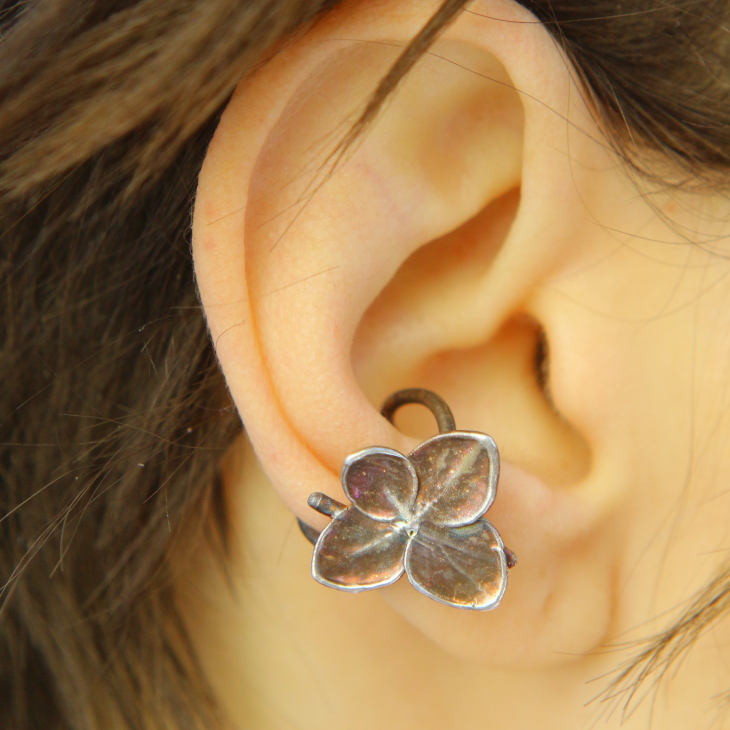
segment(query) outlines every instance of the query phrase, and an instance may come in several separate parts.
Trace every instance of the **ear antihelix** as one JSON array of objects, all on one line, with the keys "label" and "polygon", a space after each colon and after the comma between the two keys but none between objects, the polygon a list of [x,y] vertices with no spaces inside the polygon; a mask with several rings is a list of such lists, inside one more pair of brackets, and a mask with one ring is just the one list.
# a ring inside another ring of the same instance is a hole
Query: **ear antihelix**
[{"label": "ear antihelix", "polygon": [[424,361],[440,352],[477,346],[490,336],[499,325],[504,311],[493,307],[488,310],[479,307],[479,294],[484,287],[493,285],[489,274],[508,237],[520,204],[520,188],[514,187],[488,204],[474,216],[445,235],[423,245],[406,260],[363,315],[353,341],[352,360],[358,380],[367,393],[376,400],[398,385],[413,382],[414,373]]}]

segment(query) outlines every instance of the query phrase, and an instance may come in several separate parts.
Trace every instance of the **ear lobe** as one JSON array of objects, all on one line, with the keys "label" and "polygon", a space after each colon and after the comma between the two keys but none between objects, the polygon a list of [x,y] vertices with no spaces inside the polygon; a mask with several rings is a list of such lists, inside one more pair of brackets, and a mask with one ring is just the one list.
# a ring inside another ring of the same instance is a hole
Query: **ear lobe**
[{"label": "ear lobe", "polygon": [[[283,52],[257,78],[240,86],[222,118],[201,174],[193,227],[193,249],[200,292],[223,371],[261,464],[289,507],[299,517],[320,528],[327,522],[306,508],[307,495],[318,490],[342,500],[339,472],[346,456],[369,446],[387,446],[407,454],[416,444],[381,418],[373,402],[393,387],[421,384],[405,381],[445,351],[466,351],[490,340],[522,310],[574,238],[567,210],[576,203],[574,179],[565,155],[565,123],[549,109],[566,107],[569,83],[562,59],[541,26],[490,22],[466,14],[406,79],[376,124],[332,175],[316,176],[331,148],[398,54],[391,38],[408,39],[427,21],[426,10],[401,13],[356,11],[322,24],[308,41]],[[504,602],[522,606],[510,620],[542,627],[540,616],[561,578],[556,571],[557,557],[588,531],[595,515],[572,497],[552,492],[542,481],[506,464],[495,522],[509,545],[536,558]],[[447,608],[422,605],[417,595],[399,603],[428,634]],[[595,619],[579,637],[574,631],[570,650],[583,651],[604,636],[604,612],[592,605],[585,608]],[[471,618],[449,616],[460,651],[473,652]],[[499,5],[496,16],[533,20],[527,12],[513,4]],[[341,38],[362,38],[371,42],[343,42]],[[601,571],[587,582],[605,580]],[[606,594],[602,586],[588,597]]]}]

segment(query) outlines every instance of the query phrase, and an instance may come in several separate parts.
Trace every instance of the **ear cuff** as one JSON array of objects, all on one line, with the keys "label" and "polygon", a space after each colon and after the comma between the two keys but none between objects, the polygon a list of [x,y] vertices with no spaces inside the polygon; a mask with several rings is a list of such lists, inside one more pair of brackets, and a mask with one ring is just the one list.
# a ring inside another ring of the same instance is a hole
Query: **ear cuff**
[{"label": "ear cuff", "polygon": [[499,469],[499,452],[493,439],[484,433],[458,431],[450,408],[438,395],[422,388],[397,391],[386,400],[380,412],[391,422],[399,407],[415,402],[427,406],[437,420],[440,434],[420,444],[409,456],[385,447],[370,447],[347,457],[342,468],[342,485],[351,505],[345,505],[317,491],[308,497],[309,507],[333,519],[321,533],[298,520],[304,536],[315,545],[312,561],[312,576],[323,585],[352,593],[391,585],[405,573],[416,590],[437,601],[461,609],[488,610],[498,607],[507,586],[507,571],[517,563],[516,555],[506,548],[496,528],[483,517],[496,497]]}]

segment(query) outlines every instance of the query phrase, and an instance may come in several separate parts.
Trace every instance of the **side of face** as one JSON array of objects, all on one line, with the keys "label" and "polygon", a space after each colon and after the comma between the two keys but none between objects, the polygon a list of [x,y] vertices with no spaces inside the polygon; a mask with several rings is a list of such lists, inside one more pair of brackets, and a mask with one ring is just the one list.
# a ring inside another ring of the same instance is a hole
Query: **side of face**
[{"label": "side of face", "polygon": [[[727,203],[718,195],[662,191],[636,179],[617,159],[575,82],[575,75],[545,29],[516,3],[485,0],[460,17],[407,77],[369,130],[340,160],[330,155],[398,54],[437,8],[434,3],[390,1],[346,4],[240,85],[222,118],[201,173],[193,224],[193,254],[200,293],[221,366],[258,460],[272,487],[292,514],[321,530],[327,522],[307,508],[307,495],[318,490],[344,501],[339,475],[346,456],[375,444],[407,453],[433,430],[427,415],[405,413],[398,431],[378,414],[381,401],[398,388],[420,386],[436,391],[451,405],[459,428],[490,434],[500,447],[502,466],[498,495],[488,515],[520,560],[499,610],[487,614],[462,612],[431,602],[401,581],[378,594],[416,630],[459,659],[531,669],[572,662],[641,625],[634,637],[649,634],[713,575],[723,559],[727,518],[727,366],[730,344],[728,264],[725,255]],[[232,475],[232,501],[246,480]]]}]

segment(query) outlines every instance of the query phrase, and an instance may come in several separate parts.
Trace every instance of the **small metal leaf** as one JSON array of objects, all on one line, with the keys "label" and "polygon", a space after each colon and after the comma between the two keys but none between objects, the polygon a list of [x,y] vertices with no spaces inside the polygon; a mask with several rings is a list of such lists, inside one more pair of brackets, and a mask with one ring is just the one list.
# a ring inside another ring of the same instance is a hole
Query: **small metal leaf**
[{"label": "small metal leaf", "polygon": [[373,447],[351,455],[346,459],[342,472],[342,481],[345,492],[356,507],[376,521],[408,520],[411,516],[418,488],[417,476],[413,465],[405,456],[394,450],[381,447]]},{"label": "small metal leaf", "polygon": [[339,589],[353,592],[381,587],[395,582],[404,573],[403,560],[408,534],[388,523],[375,521],[356,509],[352,507],[339,513],[322,532],[315,547],[312,566],[313,577],[322,584]]},{"label": "small metal leaf", "polygon": [[456,526],[469,524],[483,515],[491,505],[496,495],[499,466],[498,450],[493,440],[486,434],[456,431],[436,436],[417,447],[409,456],[418,476],[419,489],[415,508],[417,519],[430,521],[433,525]]},{"label": "small metal leaf", "polygon": [[480,610],[490,610],[498,605],[505,591],[507,582],[507,563],[503,544],[497,532],[487,520],[479,519],[474,524],[453,528],[446,528],[422,522],[417,534],[408,545],[405,560],[406,571],[410,581],[420,592],[442,603],[461,608]]}]

